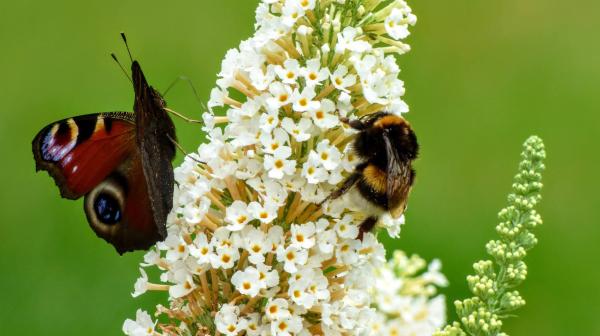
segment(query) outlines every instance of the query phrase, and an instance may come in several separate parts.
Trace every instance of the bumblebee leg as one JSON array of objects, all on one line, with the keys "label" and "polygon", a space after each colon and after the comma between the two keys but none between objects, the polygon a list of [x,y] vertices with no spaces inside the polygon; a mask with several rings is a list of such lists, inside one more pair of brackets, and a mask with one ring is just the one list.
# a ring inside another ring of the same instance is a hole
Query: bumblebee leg
[{"label": "bumblebee leg", "polygon": [[323,204],[327,201],[336,199],[340,197],[344,194],[361,178],[361,174],[355,172],[347,178],[339,188],[330,193],[328,197],[323,200],[319,205]]},{"label": "bumblebee leg", "polygon": [[364,234],[371,231],[374,227],[377,222],[377,217],[371,216],[366,219],[360,224],[359,228],[359,232],[358,239],[362,240]]}]

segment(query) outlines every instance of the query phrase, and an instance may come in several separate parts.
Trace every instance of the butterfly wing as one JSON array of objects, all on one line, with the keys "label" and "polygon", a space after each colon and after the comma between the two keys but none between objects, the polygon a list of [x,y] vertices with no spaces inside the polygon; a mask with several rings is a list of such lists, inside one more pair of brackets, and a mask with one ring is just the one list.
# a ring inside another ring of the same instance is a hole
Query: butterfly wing
[{"label": "butterfly wing", "polygon": [[154,220],[139,151],[137,147],[128,158],[124,161],[104,180],[85,196],[84,207],[88,222],[97,235],[113,245],[119,254],[134,250],[147,249],[160,240],[164,238],[157,228]]},{"label": "butterfly wing", "polygon": [[134,114],[125,112],[111,112],[107,113],[91,114],[62,120],[49,125],[43,129],[37,134],[32,143],[32,148],[36,164],[36,170],[46,170],[54,179],[59,188],[62,197],[70,199],[77,199],[89,192],[121,164],[135,149],[135,133]]},{"label": "butterfly wing", "polygon": [[134,85],[135,95],[134,111],[136,115],[137,141],[150,204],[156,226],[163,239],[166,237],[166,224],[167,215],[171,211],[173,202],[174,176],[171,162],[175,156],[175,147],[173,142],[176,138],[174,125],[165,109],[166,104],[158,92],[149,86],[138,62],[134,61],[132,65],[132,77]]},{"label": "butterfly wing", "polygon": [[113,245],[119,253],[140,249],[146,249],[163,237],[155,225],[142,166],[141,157],[136,141],[135,115],[127,112],[112,112],[80,116],[59,121],[48,126],[41,130],[32,142],[34,156],[37,170],[46,170],[54,179],[63,198],[76,199],[85,195],[84,208],[89,224],[97,235]]}]

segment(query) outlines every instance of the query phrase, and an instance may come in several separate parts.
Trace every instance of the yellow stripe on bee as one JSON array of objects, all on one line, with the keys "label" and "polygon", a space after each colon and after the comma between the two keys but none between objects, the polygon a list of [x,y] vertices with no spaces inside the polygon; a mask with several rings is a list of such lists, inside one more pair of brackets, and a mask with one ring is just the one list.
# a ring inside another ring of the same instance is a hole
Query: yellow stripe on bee
[{"label": "yellow stripe on bee", "polygon": [[363,174],[364,178],[368,185],[369,185],[376,191],[382,193],[386,192],[387,188],[387,176],[386,172],[380,169],[374,165],[370,164],[363,170]]},{"label": "yellow stripe on bee", "polygon": [[374,127],[385,128],[395,125],[405,125],[410,126],[408,122],[403,118],[399,116],[395,115],[389,115],[382,117],[379,119],[374,123]]}]

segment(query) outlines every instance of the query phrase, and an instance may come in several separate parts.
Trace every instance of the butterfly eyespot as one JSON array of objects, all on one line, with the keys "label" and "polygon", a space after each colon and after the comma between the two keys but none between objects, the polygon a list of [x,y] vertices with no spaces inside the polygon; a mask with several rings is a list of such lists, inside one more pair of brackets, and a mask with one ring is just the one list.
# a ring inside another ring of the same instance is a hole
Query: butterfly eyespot
[{"label": "butterfly eyespot", "polygon": [[125,212],[125,202],[127,191],[127,183],[125,179],[117,174],[113,174],[93,189],[90,193],[85,196],[84,207],[90,225],[97,234],[102,237],[112,238],[115,233],[123,229],[122,225],[124,220]]},{"label": "butterfly eyespot", "polygon": [[100,193],[97,197],[94,203],[94,208],[97,218],[103,223],[108,225],[112,225],[117,223],[121,220],[122,214],[121,208],[118,200],[111,195],[107,193]]}]

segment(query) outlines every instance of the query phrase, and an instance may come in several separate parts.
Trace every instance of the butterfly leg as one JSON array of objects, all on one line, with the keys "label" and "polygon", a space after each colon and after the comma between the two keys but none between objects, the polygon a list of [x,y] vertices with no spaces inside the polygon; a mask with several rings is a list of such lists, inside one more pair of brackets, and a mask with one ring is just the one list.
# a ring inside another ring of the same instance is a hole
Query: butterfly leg
[{"label": "butterfly leg", "polygon": [[188,83],[197,101],[201,106],[204,110],[206,107],[202,101],[193,83],[189,77],[181,75],[183,76],[178,76],[167,88],[167,89],[161,94],[164,98],[172,88],[177,84],[182,81],[184,81]]},{"label": "butterfly leg", "polygon": [[182,119],[187,122],[192,123],[204,124],[203,123],[203,121],[192,119],[180,113],[169,108],[166,108],[165,106],[164,110]]},{"label": "butterfly leg", "polygon": [[167,135],[168,139],[181,151],[184,156],[189,157],[193,160],[200,164],[206,164],[206,162],[203,162],[197,159],[193,156],[188,154],[187,152],[178,142],[169,135]]}]

